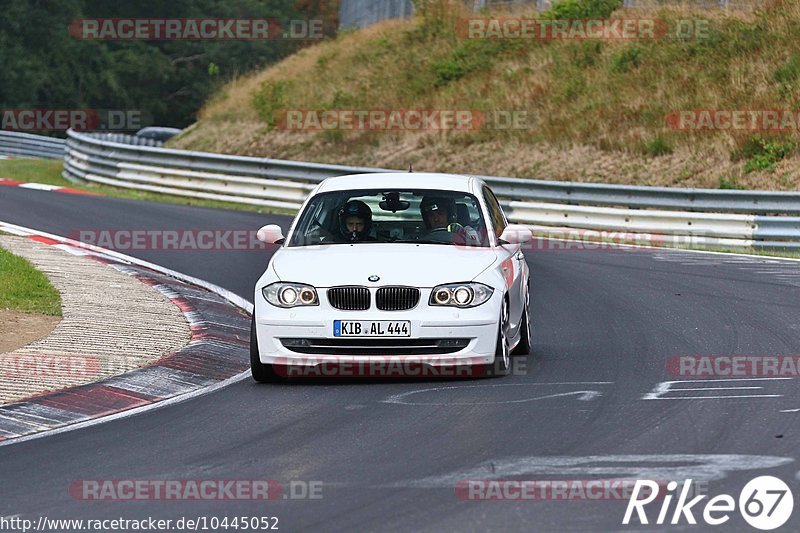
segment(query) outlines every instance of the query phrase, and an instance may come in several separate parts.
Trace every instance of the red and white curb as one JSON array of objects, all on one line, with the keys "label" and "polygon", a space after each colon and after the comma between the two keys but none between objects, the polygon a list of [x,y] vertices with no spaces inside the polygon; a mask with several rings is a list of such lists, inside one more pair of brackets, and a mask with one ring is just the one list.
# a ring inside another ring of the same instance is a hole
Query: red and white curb
[{"label": "red and white curb", "polygon": [[97,193],[96,193],[60,186],[36,183],[21,182],[7,178],[0,178],[0,186],[7,186],[46,191],[63,193],[68,194],[88,195],[95,196],[101,196]]},{"label": "red and white curb", "polygon": [[130,275],[160,291],[180,308],[190,325],[192,337],[185,347],[133,371],[96,382],[42,394],[17,402],[0,406],[0,446],[71,430],[131,415],[207,393],[249,376],[249,348],[251,303],[215,285],[118,253],[21,226],[0,222],[0,231],[26,237],[41,243],[52,245],[76,255],[99,261]]}]

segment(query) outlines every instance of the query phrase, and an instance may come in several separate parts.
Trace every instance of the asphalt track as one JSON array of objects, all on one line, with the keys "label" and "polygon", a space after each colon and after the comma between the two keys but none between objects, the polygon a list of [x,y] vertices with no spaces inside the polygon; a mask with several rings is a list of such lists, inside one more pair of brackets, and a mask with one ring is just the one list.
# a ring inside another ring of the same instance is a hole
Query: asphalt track
[{"label": "asphalt track", "polygon": [[[674,392],[645,400],[660,382],[683,379],[667,371],[667,360],[675,355],[800,354],[800,264],[671,251],[570,249],[527,252],[532,274],[534,354],[522,360],[526,370],[500,380],[328,382],[259,385],[248,379],[199,398],[105,424],[0,448],[0,516],[67,518],[149,518],[278,516],[280,530],[393,531],[632,531],[656,529],[654,525],[621,525],[626,501],[463,501],[455,492],[454,485],[461,479],[578,480],[641,477],[663,480],[701,479],[711,496],[729,492],[736,500],[745,482],[759,475],[778,476],[800,495],[798,433],[800,401],[796,379],[751,381],[744,383],[702,381],[685,388],[728,387],[717,391]],[[253,229],[271,221],[286,227],[289,218],[0,187],[0,220],[66,236],[85,229]],[[69,495],[69,484],[84,479],[236,480],[322,481],[321,500],[84,502]],[[262,250],[230,252],[144,250],[125,252],[217,284],[249,299],[270,254]],[[719,531],[753,531],[735,511]],[[800,530],[800,506],[796,506],[786,530]],[[677,530],[707,530],[708,526],[690,526],[683,520]],[[677,399],[686,397],[743,396],[734,398]],[[659,507],[648,507],[651,523]]]}]

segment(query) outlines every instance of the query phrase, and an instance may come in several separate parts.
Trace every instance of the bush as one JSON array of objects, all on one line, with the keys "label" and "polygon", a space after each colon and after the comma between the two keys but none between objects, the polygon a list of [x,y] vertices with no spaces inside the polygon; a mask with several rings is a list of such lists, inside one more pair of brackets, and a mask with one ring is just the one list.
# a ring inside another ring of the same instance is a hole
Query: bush
[{"label": "bush", "polygon": [[623,0],[563,0],[556,3],[548,10],[542,14],[542,18],[546,18],[555,20],[574,19],[601,18],[607,18],[616,10],[623,6]]},{"label": "bush", "polygon": [[291,81],[280,80],[273,82],[266,82],[261,85],[260,89],[255,92],[253,96],[253,105],[256,110],[258,117],[267,124],[267,128],[271,130],[276,124],[276,116],[280,112],[285,110],[287,103],[287,96],[292,85]]},{"label": "bush", "polygon": [[642,49],[635,45],[625,48],[611,58],[611,72],[624,73],[640,65],[642,57]]},{"label": "bush", "polygon": [[449,58],[432,62],[431,66],[435,79],[435,86],[443,86],[460,79],[474,72],[482,70],[488,71],[496,60],[506,52],[520,46],[518,42],[503,40],[467,40],[455,48]]},{"label": "bush", "polygon": [[774,171],[775,165],[780,161],[791,155],[796,150],[796,143],[790,140],[784,141],[780,141],[775,139],[769,140],[757,135],[747,140],[739,149],[732,154],[732,159],[737,160],[746,159],[744,170],[747,173],[766,170],[770,172]]},{"label": "bush", "polygon": [[774,71],[773,80],[779,83],[792,83],[800,77],[800,61],[796,55],[793,55],[786,64],[778,68]]},{"label": "bush", "polygon": [[645,154],[655,157],[670,154],[673,152],[672,146],[661,136],[659,136],[654,139],[645,143]]}]

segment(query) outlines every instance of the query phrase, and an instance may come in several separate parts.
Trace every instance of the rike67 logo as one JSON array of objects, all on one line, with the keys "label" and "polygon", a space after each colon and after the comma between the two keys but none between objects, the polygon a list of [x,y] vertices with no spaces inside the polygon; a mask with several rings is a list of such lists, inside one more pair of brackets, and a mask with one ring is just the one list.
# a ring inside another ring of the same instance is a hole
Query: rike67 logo
[{"label": "rike67 logo", "polygon": [[[785,524],[791,516],[794,503],[793,495],[786,483],[776,477],[768,476],[760,476],[749,481],[740,492],[737,503],[733,496],[726,494],[717,495],[701,505],[702,501],[709,496],[703,494],[689,499],[692,489],[692,480],[685,480],[679,492],[677,481],[671,481],[667,486],[666,495],[659,491],[659,485],[653,480],[636,480],[622,523],[628,526],[635,511],[640,524],[645,525],[651,524],[662,525],[666,524],[679,525],[684,519],[687,524],[698,524],[694,513],[700,513],[705,524],[715,526],[725,524],[737,508],[743,519],[751,526],[760,530],[773,530]],[[661,504],[655,522],[645,508],[657,499]],[[671,510],[672,502],[677,497],[675,507]]]}]

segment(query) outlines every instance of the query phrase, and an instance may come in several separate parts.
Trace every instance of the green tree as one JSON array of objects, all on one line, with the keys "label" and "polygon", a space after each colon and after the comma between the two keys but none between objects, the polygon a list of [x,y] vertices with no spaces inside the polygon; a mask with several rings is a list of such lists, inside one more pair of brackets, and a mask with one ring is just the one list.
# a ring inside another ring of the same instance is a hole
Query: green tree
[{"label": "green tree", "polygon": [[3,67],[3,75],[0,79],[0,106],[5,109],[23,108],[73,109],[78,108],[139,110],[159,125],[183,127],[193,122],[198,109],[221,83],[235,76],[280,60],[306,43],[282,39],[249,41],[105,41],[76,39],[67,31],[71,22],[84,18],[267,18],[283,21],[319,16],[314,10],[323,9],[325,2],[301,0],[256,0],[164,0],[119,2],[115,0],[2,0],[0,14],[0,63]]}]

